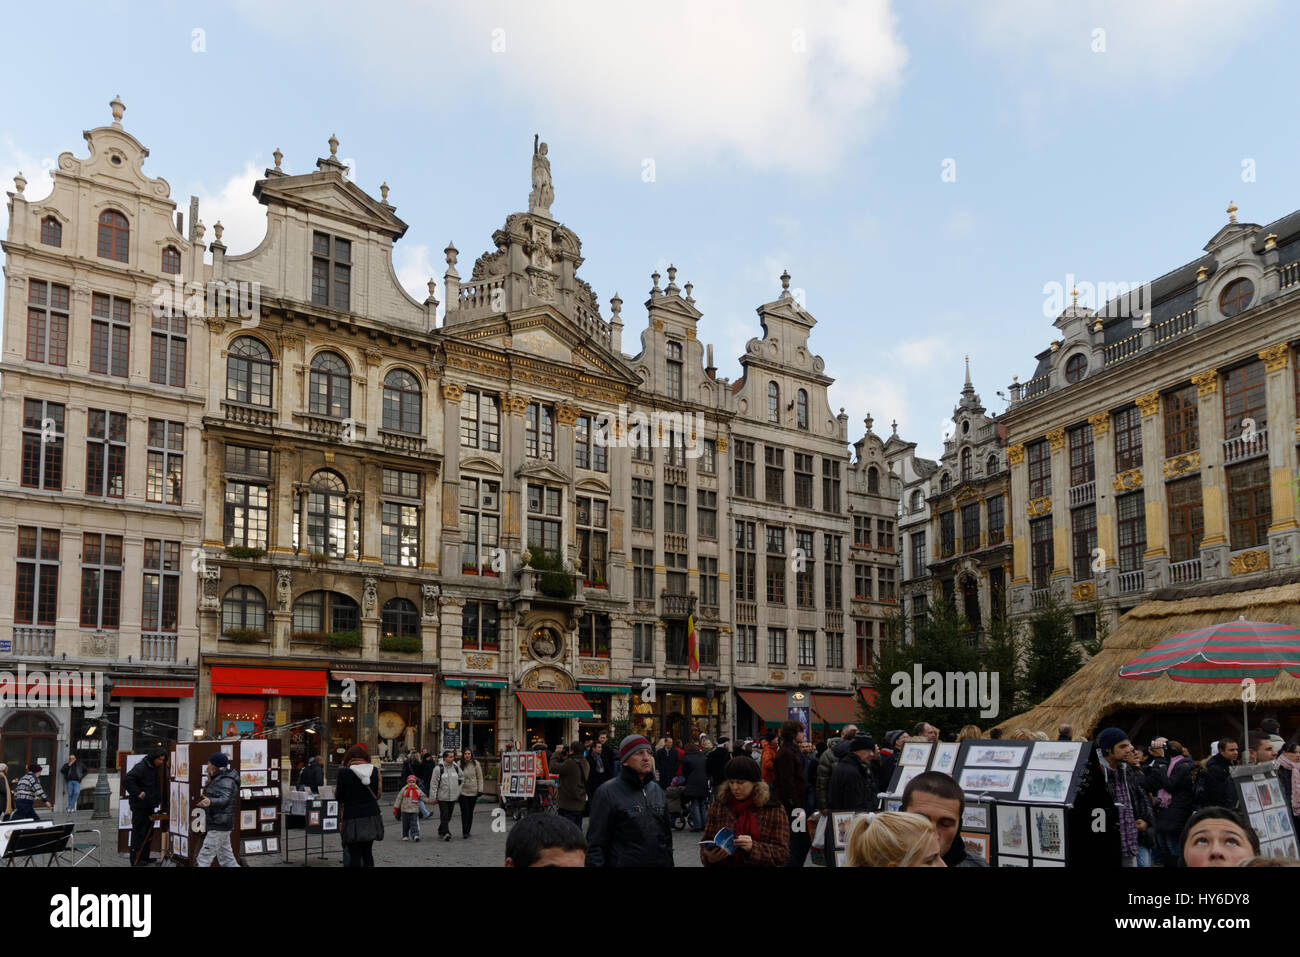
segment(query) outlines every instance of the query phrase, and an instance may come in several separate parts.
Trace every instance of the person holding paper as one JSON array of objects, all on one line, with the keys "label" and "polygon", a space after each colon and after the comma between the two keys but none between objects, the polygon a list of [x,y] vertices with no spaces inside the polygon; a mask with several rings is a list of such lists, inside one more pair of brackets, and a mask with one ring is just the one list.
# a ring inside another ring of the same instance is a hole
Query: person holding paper
[{"label": "person holding paper", "polygon": [[724,771],[725,779],[708,811],[705,833],[711,837],[700,845],[701,862],[707,867],[779,867],[785,865],[789,856],[789,823],[781,805],[772,802],[769,786],[762,781],[759,763],[746,756],[738,756],[728,762]]}]

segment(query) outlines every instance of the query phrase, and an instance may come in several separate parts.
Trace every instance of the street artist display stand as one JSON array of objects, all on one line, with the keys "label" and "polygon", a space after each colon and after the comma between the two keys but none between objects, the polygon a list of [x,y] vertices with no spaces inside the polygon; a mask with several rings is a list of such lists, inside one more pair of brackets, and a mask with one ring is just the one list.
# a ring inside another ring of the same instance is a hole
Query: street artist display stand
[{"label": "street artist display stand", "polygon": [[178,743],[172,753],[168,797],[171,856],[174,863],[185,866],[193,865],[206,837],[206,809],[199,807],[203,789],[208,782],[207,758],[217,751],[225,754],[240,781],[232,814],[231,846],[238,860],[250,856],[282,853],[279,770],[281,742],[255,739],[249,740]]},{"label": "street artist display stand", "polygon": [[[121,751],[117,753],[117,766],[120,770],[119,779],[119,813],[117,835],[117,848],[119,853],[129,854],[132,828],[132,815],[125,783],[126,775],[141,761],[146,760],[146,754]],[[151,836],[150,849],[166,855],[166,831],[162,825],[168,808],[168,788],[164,786],[167,782],[168,770],[164,767],[157,770],[160,779],[161,811],[154,815],[154,830]]]},{"label": "street artist display stand", "polygon": [[1275,768],[1271,763],[1233,767],[1231,773],[1240,795],[1239,806],[1245,810],[1260,842],[1260,855],[1269,858],[1297,857],[1297,838],[1290,809],[1289,796],[1283,793]]}]

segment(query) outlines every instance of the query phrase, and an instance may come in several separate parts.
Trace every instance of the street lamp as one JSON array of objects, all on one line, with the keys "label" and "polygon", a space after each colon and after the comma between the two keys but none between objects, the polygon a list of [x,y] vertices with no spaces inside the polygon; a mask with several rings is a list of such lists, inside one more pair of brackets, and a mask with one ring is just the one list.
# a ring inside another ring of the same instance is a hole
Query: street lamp
[{"label": "street lamp", "polygon": [[[101,715],[99,726],[101,745],[101,757],[98,777],[94,791],[94,807],[91,819],[101,820],[115,817],[111,810],[112,793],[108,783],[108,731],[110,723],[105,715]],[[114,682],[111,676],[104,674],[101,695],[101,709],[103,705],[103,699],[110,695]],[[90,736],[95,732],[92,725]]]}]

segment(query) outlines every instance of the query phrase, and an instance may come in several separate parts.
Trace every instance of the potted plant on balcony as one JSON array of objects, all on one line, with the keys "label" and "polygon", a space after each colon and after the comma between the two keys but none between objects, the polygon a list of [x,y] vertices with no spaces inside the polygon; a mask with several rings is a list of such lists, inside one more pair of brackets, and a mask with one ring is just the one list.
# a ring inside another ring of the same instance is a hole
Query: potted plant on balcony
[{"label": "potted plant on balcony", "polygon": [[487,577],[500,577],[500,573],[493,569],[491,561],[483,561],[481,565],[480,572],[481,575]]},{"label": "potted plant on balcony", "polygon": [[391,633],[387,633],[379,638],[379,647],[380,651],[407,653],[417,653],[421,651],[422,645],[419,637],[408,635],[398,635]]},{"label": "potted plant on balcony", "polygon": [[479,572],[478,567],[473,561],[462,561],[462,574],[471,575],[477,575]]},{"label": "potted plant on balcony", "polygon": [[317,565],[324,564],[330,561],[330,557],[327,553],[321,552],[310,552],[308,556],[311,563]]},{"label": "potted plant on balcony", "polygon": [[538,573],[536,587],[544,595],[551,598],[572,599],[576,591],[572,571],[568,567],[560,553],[538,548],[531,548],[526,554],[526,565]]},{"label": "potted plant on balcony", "polygon": [[347,650],[361,647],[362,639],[359,631],[339,631],[328,633],[325,637],[325,643],[333,650]]},{"label": "potted plant on balcony", "polygon": [[267,553],[264,548],[232,545],[226,548],[227,555],[231,558],[238,559],[254,559],[264,557]]},{"label": "potted plant on balcony", "polygon": [[291,640],[295,642],[314,644],[325,644],[327,636],[324,632],[318,631],[295,631],[291,633]]},{"label": "potted plant on balcony", "polygon": [[598,589],[607,590],[608,586],[603,572],[597,570],[593,580],[584,580],[584,587],[590,587]]},{"label": "potted plant on balcony", "polygon": [[267,635],[266,630],[243,628],[233,628],[225,631],[222,635],[223,638],[234,642],[243,644],[261,642],[266,641]]}]

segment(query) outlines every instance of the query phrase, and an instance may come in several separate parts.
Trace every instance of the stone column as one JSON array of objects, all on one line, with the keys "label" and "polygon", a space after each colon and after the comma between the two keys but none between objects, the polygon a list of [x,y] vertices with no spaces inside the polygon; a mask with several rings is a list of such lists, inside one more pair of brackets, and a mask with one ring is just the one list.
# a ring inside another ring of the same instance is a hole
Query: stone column
[{"label": "stone column", "polygon": [[277,379],[274,384],[277,401],[278,426],[286,428],[293,428],[292,412],[306,407],[305,394],[305,371],[302,366],[302,354],[303,336],[280,331],[276,336],[280,349],[279,361],[276,369]]},{"label": "stone column", "polygon": [[443,397],[443,429],[445,457],[441,482],[443,503],[441,521],[442,567],[449,574],[458,574],[460,569],[459,552],[460,541],[459,518],[459,466],[460,450],[459,425],[461,402],[464,392],[463,386],[453,383],[444,383],[442,387]]},{"label": "stone column", "polygon": [[224,546],[223,532],[225,483],[222,478],[225,444],[216,438],[199,433],[196,440],[191,447],[199,449],[199,461],[202,465],[204,494],[209,506],[204,508],[203,528],[202,533],[204,547],[220,548]]},{"label": "stone column", "polygon": [[293,533],[298,517],[294,472],[298,461],[298,453],[293,446],[282,444],[274,447],[270,458],[271,474],[273,483],[268,491],[268,552],[272,555],[284,555],[293,554]]},{"label": "stone column", "polygon": [[1203,537],[1201,543],[1202,577],[1207,580],[1226,577],[1228,561],[1226,475],[1224,470],[1223,425],[1220,403],[1217,395],[1218,381],[1218,369],[1209,369],[1191,377],[1198,390],[1198,419],[1201,460],[1201,486],[1203,509]]},{"label": "stone column", "polygon": [[368,521],[363,518],[360,556],[360,562],[377,565],[381,564],[382,515],[381,490],[382,466],[374,461],[368,461],[362,464],[363,486],[362,501],[368,504],[369,512]]},{"label": "stone column", "polygon": [[1298,484],[1295,443],[1300,440],[1300,425],[1292,433],[1287,427],[1295,420],[1291,411],[1294,379],[1290,365],[1290,347],[1285,343],[1280,343],[1258,352],[1266,367],[1270,483],[1272,522],[1268,530],[1270,566],[1276,568],[1292,566],[1300,559],[1300,524],[1297,520],[1297,496],[1300,492]]},{"label": "stone column", "polygon": [[501,493],[501,546],[510,555],[518,554],[527,544],[524,540],[525,527],[522,482],[516,477],[518,469],[524,464],[525,441],[524,416],[528,400],[520,395],[501,393],[503,469]]},{"label": "stone column", "polygon": [[[574,458],[574,428],[579,411],[577,407],[565,404],[555,406],[554,462],[559,469],[572,475]],[[564,493],[567,505],[561,535],[561,553],[575,568],[578,562],[576,526],[576,504],[574,500],[574,489],[571,485]]]},{"label": "stone column", "polygon": [[[1030,568],[1030,545],[1028,521],[1026,506],[1028,495],[1028,480],[1024,444],[1016,443],[1007,447],[1008,463],[1011,474],[1010,491],[1006,504],[1007,518],[1010,524],[1013,548],[1012,575],[1009,585],[1009,610],[1016,612],[1029,611],[1029,593],[1031,589]],[[921,525],[931,539],[936,536],[932,520]]]},{"label": "stone column", "polygon": [[1051,588],[1058,599],[1069,600],[1069,584],[1072,578],[1069,500],[1068,490],[1069,476],[1069,458],[1064,427],[1059,427],[1048,432],[1046,436],[1050,446],[1052,485],[1049,509],[1053,517],[1053,567],[1051,573]]},{"label": "stone column", "polygon": [[307,534],[308,520],[309,488],[305,483],[300,483],[294,488],[297,529],[297,537],[298,543],[297,550],[299,554],[310,553],[310,547]]},{"label": "stone column", "polygon": [[353,544],[358,534],[357,524],[357,504],[359,500],[359,493],[352,491],[345,494],[345,537],[343,559],[348,560],[358,558]]},{"label": "stone column", "polygon": [[1110,432],[1110,412],[1100,412],[1089,417],[1094,443],[1094,466],[1096,493],[1096,517],[1098,558],[1101,567],[1093,573],[1098,597],[1112,597],[1118,594],[1118,544],[1114,490],[1115,466],[1114,444]]},{"label": "stone column", "polygon": [[1145,591],[1150,591],[1167,585],[1169,560],[1166,500],[1162,463],[1164,456],[1164,418],[1162,412],[1162,399],[1158,390],[1138,396],[1135,400],[1141,415],[1143,452],[1142,486],[1144,493],[1146,547],[1143,557]]}]

